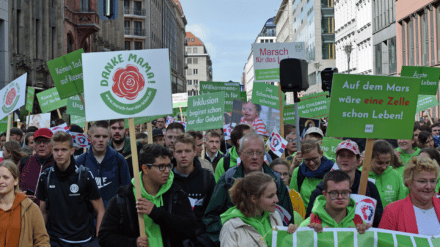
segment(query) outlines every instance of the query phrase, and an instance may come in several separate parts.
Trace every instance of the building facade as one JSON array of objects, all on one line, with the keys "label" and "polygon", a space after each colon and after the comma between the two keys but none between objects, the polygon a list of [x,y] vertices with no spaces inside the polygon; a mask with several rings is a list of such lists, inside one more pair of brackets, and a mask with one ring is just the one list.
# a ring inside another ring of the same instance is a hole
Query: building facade
[{"label": "building facade", "polygon": [[373,15],[372,19],[374,59],[373,74],[378,75],[396,75],[397,71],[396,41],[396,4],[394,0],[373,0],[372,9]]},{"label": "building facade", "polygon": [[[331,67],[335,67],[336,63],[335,40],[335,21],[334,4],[333,0],[284,0],[278,11],[275,21],[277,33],[277,42],[304,42],[306,47],[306,59],[308,63],[308,79],[310,87],[304,94],[305,95],[322,91],[320,81],[320,73],[324,68]],[[293,103],[293,94],[288,92],[286,101],[289,104]]]},{"label": "building facade", "polygon": [[200,81],[213,81],[212,70],[212,62],[209,54],[205,46],[201,40],[195,36],[190,32],[186,32],[186,44],[185,49],[187,55],[186,58],[186,72],[187,88],[188,96],[195,96],[200,94]]},{"label": "building facade", "polygon": [[172,88],[173,93],[177,93],[186,92],[186,82],[184,64],[185,66],[185,28],[187,21],[180,3],[178,0],[123,0],[124,10],[124,44],[125,50],[153,49],[168,48],[170,56]]},{"label": "building facade", "polygon": [[[252,48],[250,54],[244,67],[243,78],[243,84],[246,91],[247,97],[249,100],[252,96],[253,83],[255,79],[253,49]],[[264,25],[260,33],[257,37],[254,43],[276,43],[276,26],[274,22],[275,17],[271,17],[273,18],[268,19]],[[275,83],[270,83],[273,85]]]},{"label": "building facade", "polygon": [[[397,66],[397,73],[400,74],[402,66],[419,66],[440,67],[440,1],[424,0],[409,0],[405,2],[396,1],[396,28]],[[439,117],[439,108],[438,106],[426,111],[433,117]],[[437,100],[439,93],[437,90]]]},{"label": "building facade", "polygon": [[0,89],[9,83],[10,80],[9,75],[9,34],[9,7],[10,1],[4,0],[0,0],[0,66],[0,81]]}]

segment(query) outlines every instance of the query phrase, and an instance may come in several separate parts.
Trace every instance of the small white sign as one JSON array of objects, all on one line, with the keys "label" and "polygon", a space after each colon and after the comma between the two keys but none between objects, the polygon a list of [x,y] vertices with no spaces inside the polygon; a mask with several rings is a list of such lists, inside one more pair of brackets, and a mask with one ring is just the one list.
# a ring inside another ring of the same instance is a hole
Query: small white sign
[{"label": "small white sign", "polygon": [[174,103],[187,102],[188,100],[188,93],[175,93],[177,94],[172,94],[172,102]]},{"label": "small white sign", "polygon": [[351,194],[351,198],[355,199],[356,205],[356,215],[358,215],[361,217],[365,224],[373,224],[375,212],[376,212],[377,201],[373,198],[357,194]]},{"label": "small white sign", "polygon": [[0,119],[2,119],[9,115],[12,112],[24,105],[26,100],[26,88],[27,72],[25,74],[19,77],[10,83],[0,90],[0,100],[1,104],[0,113]]}]

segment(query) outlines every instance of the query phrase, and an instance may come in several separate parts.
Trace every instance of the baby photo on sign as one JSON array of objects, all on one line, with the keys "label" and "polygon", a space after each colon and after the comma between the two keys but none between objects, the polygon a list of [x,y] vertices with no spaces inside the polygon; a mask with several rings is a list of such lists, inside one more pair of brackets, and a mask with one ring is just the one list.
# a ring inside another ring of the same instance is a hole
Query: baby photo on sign
[{"label": "baby photo on sign", "polygon": [[278,109],[273,108],[239,100],[235,99],[233,101],[231,123],[240,124],[246,123],[252,126],[256,131],[259,135],[269,136],[272,132],[275,126],[279,129],[280,127],[280,113]]},{"label": "baby photo on sign", "polygon": [[304,118],[300,118],[300,128],[301,138],[302,140],[305,136],[307,131],[310,127],[315,127],[319,128],[320,126],[320,120],[318,119]]},{"label": "baby photo on sign", "polygon": [[[34,126],[38,128],[50,128],[50,124],[51,114],[49,113],[46,113],[42,114],[38,114],[27,116],[26,121],[29,122],[29,126]],[[29,119],[30,117],[30,121]]]}]

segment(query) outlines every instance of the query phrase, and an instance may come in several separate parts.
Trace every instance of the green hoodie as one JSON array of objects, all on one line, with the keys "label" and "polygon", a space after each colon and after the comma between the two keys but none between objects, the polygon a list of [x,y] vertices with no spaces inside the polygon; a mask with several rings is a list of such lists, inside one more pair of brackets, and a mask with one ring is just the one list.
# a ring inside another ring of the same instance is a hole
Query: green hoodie
[{"label": "green hoodie", "polygon": [[407,163],[412,157],[417,156],[418,156],[421,150],[420,148],[416,147],[414,148],[415,152],[411,154],[408,154],[405,152],[399,147],[395,149],[397,152],[401,152],[400,157],[399,157],[403,165],[402,167],[399,167],[395,169],[402,177],[403,179],[403,175],[404,169]]},{"label": "green hoodie", "polygon": [[[325,209],[326,203],[326,199],[323,195],[319,195],[316,199],[312,209],[312,213],[317,216],[321,219],[322,227],[338,228],[342,228],[355,227],[355,225],[353,221],[355,217],[355,207],[356,203],[355,203],[354,199],[350,198],[350,202],[347,208],[347,215],[339,224],[329,215]],[[307,227],[307,225],[311,223],[311,218],[309,217],[298,226],[300,227]]]},{"label": "green hoodie", "polygon": [[[214,178],[215,176],[215,180],[217,183],[220,178],[225,172],[223,162],[224,162],[224,158],[221,158],[217,164],[215,171]],[[237,166],[237,160],[239,157],[235,146],[234,146],[229,150],[228,154],[230,155],[230,168]]]},{"label": "green hoodie", "polygon": [[[157,207],[163,206],[163,200],[162,195],[168,191],[173,184],[174,174],[173,172],[170,172],[170,175],[166,183],[162,185],[159,191],[156,196],[152,196],[145,190],[142,179],[142,172],[140,172],[140,181],[142,198],[146,199],[153,203]],[[163,243],[162,239],[160,226],[155,223],[147,214],[144,214],[144,219],[145,229],[148,239],[150,247],[151,246],[163,247]],[[133,177],[132,182],[133,186],[134,184],[133,190],[136,200],[138,199],[136,197],[135,182]]]},{"label": "green hoodie", "polygon": [[224,213],[220,215],[222,226],[230,219],[239,217],[244,223],[249,225],[253,227],[261,236],[264,236],[264,239],[268,247],[271,247],[272,239],[272,227],[270,221],[270,212],[264,211],[263,216],[251,217],[247,217],[235,206],[229,209]]},{"label": "green hoodie", "polygon": [[403,199],[406,197],[406,192],[405,187],[403,183],[403,178],[398,172],[394,170],[392,166],[389,166],[382,175],[377,174],[372,171],[369,172],[369,178],[373,179],[375,180],[375,184],[378,190],[380,197],[382,201],[383,209],[389,204],[395,201]]}]

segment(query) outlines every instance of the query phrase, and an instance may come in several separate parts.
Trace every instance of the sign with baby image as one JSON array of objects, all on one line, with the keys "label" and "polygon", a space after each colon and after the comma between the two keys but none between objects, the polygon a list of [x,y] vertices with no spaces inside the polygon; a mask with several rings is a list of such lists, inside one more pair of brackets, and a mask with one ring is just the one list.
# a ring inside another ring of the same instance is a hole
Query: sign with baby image
[{"label": "sign with baby image", "polygon": [[421,79],[415,78],[359,75],[335,74],[333,78],[331,101],[327,132],[327,136],[338,137],[365,138],[396,139],[412,139],[412,132],[414,125],[414,119],[418,98],[418,93]]}]

